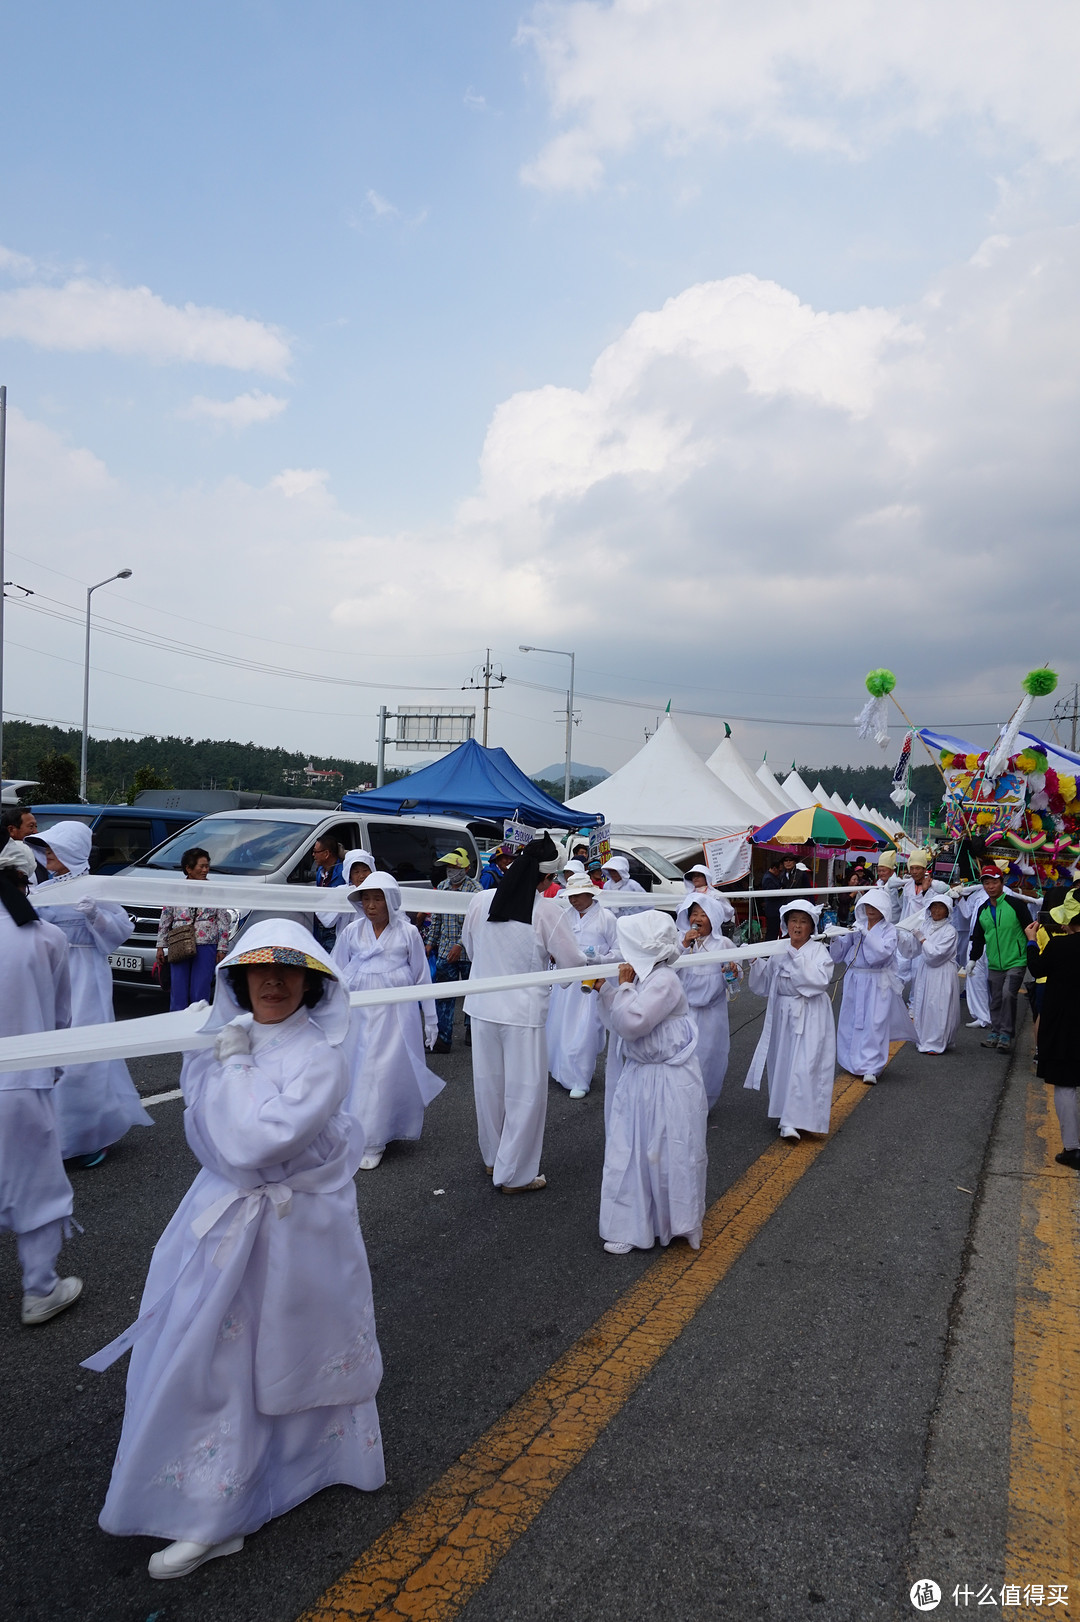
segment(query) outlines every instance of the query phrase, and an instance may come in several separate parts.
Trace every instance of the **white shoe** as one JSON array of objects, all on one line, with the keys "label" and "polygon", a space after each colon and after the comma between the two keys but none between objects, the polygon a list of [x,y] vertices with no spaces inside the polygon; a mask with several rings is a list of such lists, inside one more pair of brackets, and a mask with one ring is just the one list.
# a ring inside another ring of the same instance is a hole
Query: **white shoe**
[{"label": "white shoe", "polygon": [[862,1079],[865,1085],[875,1085],[877,1080],[876,1075],[868,1073],[863,1075]]},{"label": "white shoe", "polygon": [[42,1323],[63,1311],[77,1299],[83,1288],[83,1281],[76,1277],[62,1278],[47,1296],[24,1295],[22,1301],[21,1320],[24,1325],[32,1325]]},{"label": "white shoe", "polygon": [[371,1151],[363,1156],[360,1162],[360,1169],[367,1170],[374,1169],[378,1167],[385,1151],[383,1148]]},{"label": "white shoe", "polygon": [[800,1134],[796,1129],[780,1126],[780,1137],[786,1141],[800,1141]]},{"label": "white shoe", "polygon": [[215,1544],[209,1545],[187,1540],[175,1541],[164,1549],[153,1554],[148,1563],[149,1577],[156,1579],[173,1579],[187,1575],[209,1560],[239,1552],[244,1547],[244,1538],[240,1536]]},{"label": "white shoe", "polygon": [[614,1242],[604,1242],[604,1251],[610,1254],[621,1255],[629,1253],[634,1248],[630,1243]]},{"label": "white shoe", "polygon": [[578,1087],[570,1090],[569,1094],[570,1100],[580,1100],[588,1097],[588,1089]]}]

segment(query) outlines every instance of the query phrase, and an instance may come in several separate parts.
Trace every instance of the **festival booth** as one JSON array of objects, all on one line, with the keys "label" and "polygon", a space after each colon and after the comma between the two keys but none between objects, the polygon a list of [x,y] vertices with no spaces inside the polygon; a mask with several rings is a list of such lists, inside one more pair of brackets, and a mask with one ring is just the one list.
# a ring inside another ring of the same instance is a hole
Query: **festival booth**
[{"label": "festival booth", "polygon": [[344,794],[342,809],[398,815],[410,813],[517,822],[533,828],[578,828],[603,822],[602,807],[581,811],[564,806],[537,787],[501,748],[485,748],[472,738],[441,759],[381,788]]}]

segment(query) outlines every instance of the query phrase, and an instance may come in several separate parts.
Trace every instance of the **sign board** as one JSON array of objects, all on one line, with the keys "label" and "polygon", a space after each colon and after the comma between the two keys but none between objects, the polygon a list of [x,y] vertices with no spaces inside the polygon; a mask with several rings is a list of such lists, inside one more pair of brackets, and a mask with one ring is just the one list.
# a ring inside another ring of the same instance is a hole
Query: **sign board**
[{"label": "sign board", "polygon": [[517,850],[521,849],[531,843],[537,831],[533,828],[507,819],[504,823],[504,842],[510,844]]},{"label": "sign board", "polygon": [[749,832],[740,832],[703,840],[704,863],[714,884],[726,884],[742,878],[751,870],[752,844]]},{"label": "sign board", "polygon": [[610,860],[611,856],[610,836],[611,832],[610,823],[605,822],[590,830],[589,837],[589,855],[590,861],[598,858],[603,864]]},{"label": "sign board", "polygon": [[448,752],[474,736],[475,709],[445,706],[411,706],[399,705],[395,716],[397,727],[393,745],[398,751]]},{"label": "sign board", "polygon": [[1018,826],[1022,818],[1026,799],[1026,779],[1018,774],[1004,774],[991,782],[979,771],[951,768],[945,770],[946,790],[943,800],[947,831],[953,837],[981,837]]}]

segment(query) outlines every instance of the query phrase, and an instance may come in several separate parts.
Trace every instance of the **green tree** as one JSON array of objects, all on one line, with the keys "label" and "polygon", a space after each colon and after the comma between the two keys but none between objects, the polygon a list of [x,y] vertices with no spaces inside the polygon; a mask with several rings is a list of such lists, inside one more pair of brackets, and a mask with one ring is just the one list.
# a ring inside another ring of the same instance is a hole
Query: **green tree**
[{"label": "green tree", "polygon": [[134,805],[138,794],[145,790],[162,790],[174,787],[168,771],[158,771],[153,765],[145,764],[136,769],[126,795],[127,805]]},{"label": "green tree", "polygon": [[38,804],[63,803],[73,803],[79,799],[79,773],[77,764],[71,756],[52,751],[38,759],[36,770],[37,786],[33,793],[33,801]]}]

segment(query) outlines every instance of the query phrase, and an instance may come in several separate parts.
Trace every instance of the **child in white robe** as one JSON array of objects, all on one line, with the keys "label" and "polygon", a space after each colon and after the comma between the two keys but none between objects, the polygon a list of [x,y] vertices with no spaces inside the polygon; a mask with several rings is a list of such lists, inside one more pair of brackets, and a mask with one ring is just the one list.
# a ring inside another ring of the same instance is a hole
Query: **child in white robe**
[{"label": "child in white robe", "polygon": [[[71,1305],[83,1290],[80,1278],[58,1278],[56,1263],[73,1208],[72,1188],[63,1168],[52,1097],[56,1071],[51,1067],[0,1073],[0,1232],[14,1233],[23,1282],[22,1323],[41,1324]],[[64,1028],[70,1024],[70,992],[67,943],[60,929],[38,918],[27,897],[27,887],[35,872],[35,854],[19,840],[9,840],[0,852],[0,979],[4,994],[0,1001],[0,1036],[17,1037]]]},{"label": "child in white robe", "polygon": [[[723,963],[681,969],[680,979],[698,1034],[697,1057],[711,1110],[719,1099],[728,1066],[730,1043],[728,982]],[[732,907],[714,892],[698,890],[679,911],[676,922],[684,954],[690,955],[716,952],[734,944],[722,934],[722,927]]]},{"label": "child in white robe", "polygon": [[769,998],[764,1025],[744,1087],[757,1090],[767,1065],[769,1089],[768,1117],[779,1120],[780,1138],[798,1142],[802,1130],[826,1136],[829,1130],[836,1055],[836,1036],[828,987],[834,971],[828,948],[811,938],[822,909],[801,898],[780,908],[781,933],[788,938],[788,951],[752,962],[750,973],[750,991]]},{"label": "child in white robe", "polygon": [[960,1019],[959,978],[956,958],[959,933],[951,922],[952,902],[948,895],[934,897],[922,916],[910,919],[900,930],[900,949],[913,963],[911,1006],[919,1053],[943,1054],[953,1042]]},{"label": "child in white robe", "polygon": [[854,928],[845,931],[835,927],[828,929],[830,954],[835,964],[847,963],[837,1034],[837,1059],[843,1068],[869,1085],[874,1085],[889,1061],[891,1041],[911,1041],[916,1033],[901,994],[902,981],[896,969],[898,941],[897,927],[886,917],[879,903],[880,893],[873,891],[856,902]]},{"label": "child in white robe", "polygon": [[[361,1169],[377,1168],[389,1141],[420,1139],[426,1106],[442,1091],[446,1083],[427,1068],[423,1049],[434,1047],[438,1031],[434,1000],[414,1003],[384,1004],[353,1008],[346,1053],[351,1066],[352,1082],[346,1108],[361,1122],[366,1143]],[[372,871],[349,896],[361,915],[339,933],[332,956],[349,991],[430,984],[430,971],[421,935],[402,909],[401,889],[392,875]]]},{"label": "child in white robe", "polygon": [[246,1535],[333,1483],[375,1491],[385,1480],[375,1396],[382,1376],[368,1264],[358,1220],[354,1177],[362,1148],[354,1120],[343,1111],[350,1078],[341,1045],[348,1026],[347,995],[333,964],[306,929],[294,922],[272,919],[251,928],[217,969],[216,997],[203,1030],[217,1032],[215,1047],[188,1055],[181,1075],[187,1141],[202,1167],[154,1250],[138,1322],[83,1366],[103,1370],[132,1345],[123,1429],[100,1522],[107,1533],[176,1539],[149,1560],[152,1578],[179,1578],[209,1560],[239,1551]]},{"label": "child in white robe", "polygon": [[[607,1034],[596,998],[576,984],[553,987],[546,1021],[549,1072],[575,1101],[587,1097],[598,1058]],[[597,899],[598,891],[586,874],[573,878],[558,899],[568,901],[567,921],[581,951],[589,964],[618,961],[615,914],[602,908]]]},{"label": "child in white robe", "polygon": [[[117,1143],[133,1125],[154,1126],[154,1120],[143,1107],[124,1059],[65,1065],[52,1092],[62,1155],[90,1167],[103,1162],[107,1148]],[[112,973],[108,958],[131,936],[132,922],[126,910],[118,904],[84,897],[70,906],[47,905],[43,910],[48,921],[60,928],[68,941],[71,988],[71,1024],[77,1027],[114,1021]],[[92,843],[91,829],[80,821],[54,823],[45,836],[32,836],[26,843],[44,852],[51,878],[37,888],[36,896],[50,901],[61,885],[88,872]]]},{"label": "child in white robe", "polygon": [[705,1209],[707,1099],[696,1056],[697,1034],[679,977],[670,966],[680,955],[678,932],[671,917],[652,910],[617,920],[618,944],[625,961],[620,967],[618,983],[605,979],[598,992],[605,1022],[620,1039],[621,1063],[608,1112],[599,1227],[606,1252],[620,1255],[683,1235],[695,1250],[700,1245]]}]

